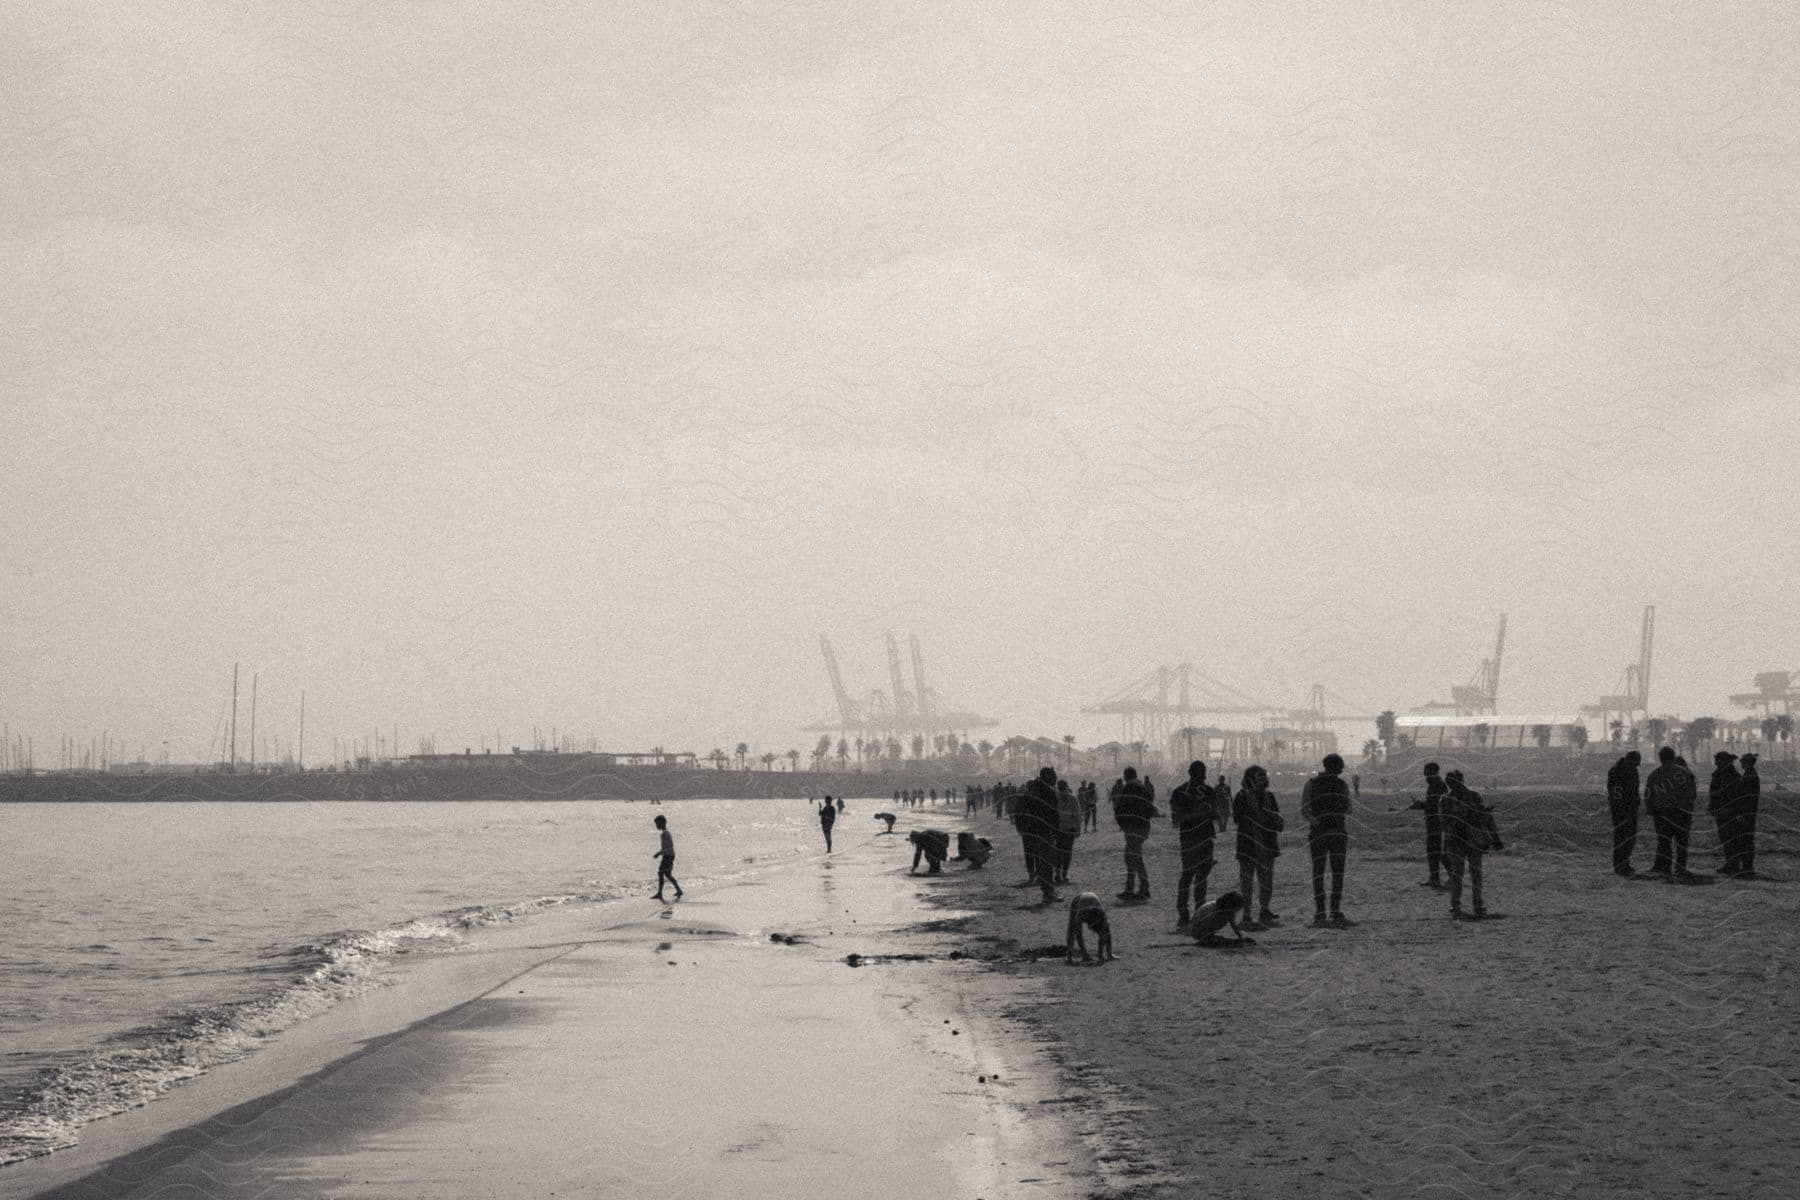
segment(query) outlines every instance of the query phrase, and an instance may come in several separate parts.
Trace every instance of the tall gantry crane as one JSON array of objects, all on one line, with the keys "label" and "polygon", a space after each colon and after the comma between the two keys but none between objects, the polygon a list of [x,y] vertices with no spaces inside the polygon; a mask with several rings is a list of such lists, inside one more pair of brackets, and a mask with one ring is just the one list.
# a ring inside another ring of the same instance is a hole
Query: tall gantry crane
[{"label": "tall gantry crane", "polygon": [[859,702],[846,687],[833,646],[826,635],[820,635],[820,645],[838,712],[836,721],[824,720],[803,728],[807,732],[837,733],[843,736],[896,738],[908,741],[917,734],[930,746],[938,734],[993,728],[1000,722],[973,712],[959,710],[928,685],[921,646],[917,635],[909,635],[913,688],[908,688],[897,638],[890,632],[884,635],[890,690],[873,689]]},{"label": "tall gantry crane", "polygon": [[1604,727],[1609,727],[1615,721],[1626,727],[1649,719],[1648,697],[1651,674],[1655,607],[1647,604],[1643,611],[1638,662],[1627,666],[1615,693],[1599,697],[1595,703],[1580,707],[1582,715],[1599,717]]},{"label": "tall gantry crane", "polygon": [[1470,685],[1452,687],[1452,702],[1458,716],[1488,715],[1498,713],[1498,687],[1506,630],[1507,616],[1501,613],[1492,658],[1483,659]]}]

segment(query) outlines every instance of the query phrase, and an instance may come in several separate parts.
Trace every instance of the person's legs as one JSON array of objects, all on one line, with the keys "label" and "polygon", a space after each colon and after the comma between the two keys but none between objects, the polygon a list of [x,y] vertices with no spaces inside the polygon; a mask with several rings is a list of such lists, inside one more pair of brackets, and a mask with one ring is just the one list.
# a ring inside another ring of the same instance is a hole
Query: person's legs
[{"label": "person's legs", "polygon": [[1343,884],[1347,846],[1347,833],[1333,833],[1330,851],[1331,884],[1329,910],[1333,916],[1342,916],[1342,902]]},{"label": "person's legs", "polygon": [[[1252,859],[1244,857],[1238,857],[1240,875],[1238,892],[1241,896],[1245,897],[1247,907],[1253,894],[1253,886],[1257,878],[1257,865]],[[1268,908],[1265,900],[1263,908]]]},{"label": "person's legs", "polygon": [[1441,886],[1444,859],[1441,815],[1426,814],[1426,850],[1429,876],[1426,882],[1432,886]]},{"label": "person's legs", "polygon": [[1473,914],[1478,917],[1486,915],[1483,893],[1483,852],[1475,851],[1469,854],[1467,867],[1470,884],[1470,889]]},{"label": "person's legs", "polygon": [[1674,844],[1674,869],[1677,876],[1687,875],[1688,871],[1687,863],[1692,824],[1692,813],[1677,812],[1673,818],[1672,840]]},{"label": "person's legs", "polygon": [[1452,917],[1463,915],[1461,903],[1463,889],[1464,863],[1463,855],[1453,852],[1446,855],[1445,864],[1449,880],[1450,898],[1450,910]]},{"label": "person's legs", "polygon": [[1125,838],[1125,857],[1127,872],[1126,892],[1134,896],[1146,898],[1151,894],[1144,857],[1143,848],[1146,838],[1144,834],[1127,834]]},{"label": "person's legs", "polygon": [[1327,916],[1325,885],[1324,881],[1327,856],[1325,834],[1315,832],[1309,839],[1308,846],[1311,861],[1312,883],[1315,906],[1315,919],[1323,919]]},{"label": "person's legs", "polygon": [[1754,874],[1755,842],[1758,812],[1755,806],[1747,806],[1741,816],[1738,835],[1739,841],[1739,852],[1738,864],[1740,874]]},{"label": "person's legs", "polygon": [[1259,918],[1265,920],[1275,917],[1272,908],[1274,858],[1270,857],[1263,860],[1256,865],[1259,878]]},{"label": "person's legs", "polygon": [[1611,810],[1612,830],[1612,866],[1615,873],[1625,875],[1632,873],[1631,859],[1638,831],[1638,818],[1635,806],[1627,807],[1620,805]]},{"label": "person's legs", "polygon": [[1659,812],[1653,812],[1652,816],[1655,838],[1655,851],[1651,873],[1668,874],[1671,869],[1671,852],[1672,824],[1670,818]]}]

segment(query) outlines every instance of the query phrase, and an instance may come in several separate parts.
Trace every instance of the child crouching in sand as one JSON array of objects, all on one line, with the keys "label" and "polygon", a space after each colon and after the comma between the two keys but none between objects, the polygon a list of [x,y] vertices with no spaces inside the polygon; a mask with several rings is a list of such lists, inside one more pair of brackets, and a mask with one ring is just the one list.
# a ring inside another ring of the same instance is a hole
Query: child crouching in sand
[{"label": "child crouching in sand", "polygon": [[[1242,895],[1236,891],[1225,893],[1213,901],[1201,906],[1192,916],[1188,930],[1199,946],[1209,948],[1233,948],[1255,944],[1253,939],[1247,938],[1239,928],[1238,918],[1246,906]],[[1229,940],[1219,935],[1229,926],[1236,940]]]},{"label": "child crouching in sand", "polygon": [[1065,948],[1067,962],[1072,964],[1078,947],[1083,962],[1093,962],[1085,943],[1084,928],[1091,928],[1096,931],[1099,962],[1103,963],[1115,958],[1110,927],[1103,905],[1094,892],[1083,892],[1074,898],[1070,906]]}]

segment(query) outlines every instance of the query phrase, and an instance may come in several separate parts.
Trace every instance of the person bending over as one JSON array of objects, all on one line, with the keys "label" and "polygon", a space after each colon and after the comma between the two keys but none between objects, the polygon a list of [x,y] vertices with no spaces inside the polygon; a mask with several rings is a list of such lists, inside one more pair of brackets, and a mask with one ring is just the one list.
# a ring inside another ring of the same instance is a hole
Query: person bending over
[{"label": "person bending over", "polygon": [[[1244,897],[1236,891],[1229,891],[1197,909],[1190,920],[1189,931],[1199,946],[1213,948],[1219,947],[1253,945],[1255,940],[1246,937],[1238,925],[1238,918],[1246,907]],[[1221,937],[1222,931],[1228,927],[1233,932],[1234,940]]]},{"label": "person bending over", "polygon": [[896,815],[890,812],[881,812],[874,814],[874,819],[886,822],[886,827],[883,832],[891,835],[896,818]]},{"label": "person bending over", "polygon": [[1066,936],[1066,962],[1073,963],[1078,948],[1083,962],[1094,962],[1085,945],[1084,927],[1094,929],[1097,939],[1098,962],[1104,963],[1115,958],[1109,922],[1103,904],[1094,892],[1079,893],[1071,902]]},{"label": "person bending over", "polygon": [[941,874],[943,863],[948,856],[949,834],[943,831],[929,829],[911,832],[906,836],[915,848],[912,864],[908,874],[915,872],[922,857],[928,864],[928,874],[934,875]]}]

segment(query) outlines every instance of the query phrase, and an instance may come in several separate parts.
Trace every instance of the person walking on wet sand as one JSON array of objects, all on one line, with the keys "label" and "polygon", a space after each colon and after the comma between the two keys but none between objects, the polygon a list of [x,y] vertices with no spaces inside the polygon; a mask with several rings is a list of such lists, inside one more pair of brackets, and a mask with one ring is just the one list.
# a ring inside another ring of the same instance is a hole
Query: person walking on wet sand
[{"label": "person walking on wet sand", "polygon": [[1055,842],[1054,882],[1069,883],[1073,851],[1081,830],[1082,814],[1079,800],[1065,779],[1059,779],[1056,785],[1058,820]]},{"label": "person walking on wet sand", "polygon": [[1443,827],[1441,806],[1448,789],[1437,762],[1426,762],[1423,767],[1425,794],[1423,801],[1428,878],[1420,884],[1434,889],[1443,888],[1444,846]]},{"label": "person walking on wet sand", "polygon": [[1636,874],[1631,859],[1637,838],[1641,803],[1639,769],[1641,754],[1633,749],[1616,761],[1607,773],[1607,795],[1612,825],[1612,870],[1618,875],[1628,878]]},{"label": "person walking on wet sand", "polygon": [[[1316,926],[1348,927],[1354,923],[1343,913],[1341,905],[1347,845],[1347,818],[1352,810],[1350,789],[1342,776],[1345,760],[1333,752],[1322,759],[1322,772],[1311,778],[1305,786],[1301,802],[1302,814],[1308,823]],[[1331,878],[1329,892],[1325,881],[1328,870]]]},{"label": "person walking on wet sand", "polygon": [[832,851],[832,832],[838,813],[837,808],[834,804],[831,797],[826,796],[825,801],[819,812],[819,818],[828,854]]},{"label": "person walking on wet sand", "polygon": [[1190,895],[1193,907],[1205,904],[1208,879],[1214,862],[1216,803],[1213,790],[1206,781],[1206,764],[1196,759],[1189,764],[1187,780],[1173,789],[1169,796],[1170,818],[1178,833],[1181,868],[1177,886],[1177,930],[1185,930],[1191,921]]},{"label": "person walking on wet sand", "polygon": [[672,836],[667,827],[667,820],[665,816],[659,815],[654,818],[653,824],[660,831],[660,846],[654,856],[659,859],[657,889],[654,898],[660,901],[665,899],[663,890],[665,881],[674,887],[674,898],[678,900],[685,894],[672,872],[676,856]]},{"label": "person walking on wet sand", "polygon": [[1135,767],[1125,767],[1121,780],[1114,785],[1112,797],[1115,819],[1124,836],[1125,885],[1118,897],[1123,900],[1149,900],[1150,892],[1144,854],[1144,846],[1150,831],[1150,823],[1156,812],[1150,790],[1139,778]]}]

